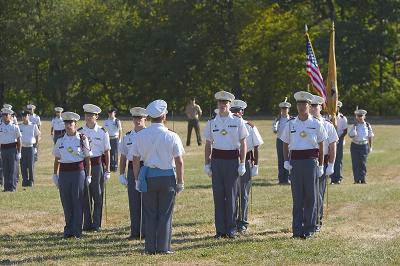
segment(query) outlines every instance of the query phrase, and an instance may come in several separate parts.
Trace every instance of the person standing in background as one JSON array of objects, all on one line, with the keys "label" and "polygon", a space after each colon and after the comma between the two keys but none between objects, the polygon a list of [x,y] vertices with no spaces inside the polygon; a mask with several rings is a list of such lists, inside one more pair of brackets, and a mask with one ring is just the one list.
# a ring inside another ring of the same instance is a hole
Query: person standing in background
[{"label": "person standing in background", "polygon": [[197,103],[196,105],[196,100],[193,96],[189,102],[186,107],[185,109],[185,113],[187,117],[188,121],[188,129],[186,146],[190,146],[192,129],[194,128],[195,130],[198,146],[202,146],[202,141],[200,133],[199,122],[200,116],[201,118],[202,112],[201,108]]},{"label": "person standing in background", "polygon": [[108,111],[108,119],[104,121],[104,127],[107,131],[109,134],[111,148],[110,153],[110,170],[114,172],[116,172],[118,168],[118,155],[119,153],[118,148],[120,140],[122,136],[122,128],[121,121],[117,118],[116,117],[116,111],[117,111],[114,107],[110,107]]}]

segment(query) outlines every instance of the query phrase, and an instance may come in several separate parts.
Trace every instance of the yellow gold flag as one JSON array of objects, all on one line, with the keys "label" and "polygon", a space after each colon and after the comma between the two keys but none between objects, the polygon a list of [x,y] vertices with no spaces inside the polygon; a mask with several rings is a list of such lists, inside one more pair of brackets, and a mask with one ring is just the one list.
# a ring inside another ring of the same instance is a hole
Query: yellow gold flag
[{"label": "yellow gold flag", "polygon": [[330,36],[329,60],[328,65],[328,75],[326,85],[326,102],[328,114],[331,116],[332,123],[336,126],[336,122],[337,104],[338,99],[337,76],[336,68],[335,49],[335,33],[334,24],[332,21],[332,26]]}]

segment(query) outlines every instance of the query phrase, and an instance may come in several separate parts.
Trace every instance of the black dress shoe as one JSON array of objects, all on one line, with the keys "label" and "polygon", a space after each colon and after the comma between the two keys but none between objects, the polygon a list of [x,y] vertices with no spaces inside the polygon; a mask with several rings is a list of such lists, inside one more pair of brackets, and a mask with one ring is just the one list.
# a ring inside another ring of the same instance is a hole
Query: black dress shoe
[{"label": "black dress shoe", "polygon": [[365,180],[364,180],[360,182],[362,183],[360,184],[367,184]]},{"label": "black dress shoe", "polygon": [[237,237],[237,234],[235,233],[230,233],[223,236],[225,238],[233,239]]},{"label": "black dress shoe", "polygon": [[310,233],[306,233],[304,236],[304,239],[309,239],[315,236],[315,233],[313,232],[308,232]]},{"label": "black dress shoe", "polygon": [[221,238],[225,235],[217,232],[215,236],[213,237],[216,239],[217,239]]},{"label": "black dress shoe", "polygon": [[92,231],[97,232],[101,232],[101,228],[100,227],[96,227],[92,229]]}]

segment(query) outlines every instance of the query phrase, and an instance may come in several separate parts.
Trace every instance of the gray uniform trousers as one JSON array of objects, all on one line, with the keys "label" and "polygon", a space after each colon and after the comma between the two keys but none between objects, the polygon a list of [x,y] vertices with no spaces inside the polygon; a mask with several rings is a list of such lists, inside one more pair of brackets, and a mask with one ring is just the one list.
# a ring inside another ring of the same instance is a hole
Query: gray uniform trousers
[{"label": "gray uniform trousers", "polygon": [[[97,229],[101,228],[103,200],[104,184],[103,168],[101,164],[99,165],[92,165],[91,168],[91,176],[92,174],[91,183],[89,186],[89,196],[87,186],[85,183],[84,204],[84,224],[83,226],[84,230]],[[92,209],[93,215],[89,214]]]},{"label": "gray uniform trousers", "polygon": [[1,151],[2,162],[3,166],[4,184],[4,190],[7,191],[15,191],[17,186],[17,174],[18,162],[16,156],[17,151],[16,147],[11,147],[13,148],[3,148]]},{"label": "gray uniform trousers", "polygon": [[343,151],[344,137],[346,136],[342,135],[344,136],[340,137],[337,143],[337,147],[336,156],[334,167],[334,172],[331,176],[331,181],[333,182],[337,182],[342,180],[343,178]]},{"label": "gray uniform trousers", "polygon": [[145,251],[150,253],[161,252],[166,252],[171,250],[172,221],[172,217],[176,193],[176,181],[175,176],[170,176],[166,177],[147,177],[147,192],[142,193],[144,218],[146,222],[145,233]]},{"label": "gray uniform trousers", "polygon": [[21,157],[20,164],[22,179],[22,186],[32,186],[34,182],[34,148],[32,147],[22,147],[21,150]]},{"label": "gray uniform trousers", "polygon": [[[321,225],[322,225],[323,212],[324,196],[326,191],[327,179],[325,172],[326,172],[327,164],[327,162],[324,166],[324,174],[320,177],[318,178],[317,176],[316,180],[316,188],[318,193],[317,194],[317,215],[320,215],[319,216],[319,224],[318,223],[318,216],[317,217],[317,221],[316,225]],[[319,182],[317,182],[318,179]]]},{"label": "gray uniform trousers", "polygon": [[364,182],[367,171],[366,166],[367,159],[369,152],[369,146],[368,144],[364,144],[360,145],[353,143],[351,143],[350,149],[351,153],[352,167],[354,179],[354,182],[358,183],[359,182]]},{"label": "gray uniform trousers", "polygon": [[111,148],[110,153],[110,170],[112,171],[116,171],[118,168],[118,146],[119,141],[117,138],[113,138],[112,140],[110,137],[110,144]]},{"label": "gray uniform trousers", "polygon": [[64,237],[73,236],[80,237],[82,232],[83,205],[84,196],[85,178],[85,171],[67,171],[59,173],[59,190],[61,201],[63,207],[65,219],[66,224],[64,228]]},{"label": "gray uniform trousers", "polygon": [[292,169],[291,174],[291,186],[293,202],[293,219],[292,228],[294,236],[302,236],[306,234],[315,232],[316,216],[316,200],[317,196],[315,182],[316,184],[317,172],[317,159],[305,159],[303,160],[291,160]]},{"label": "gray uniform trousers", "polygon": [[[130,227],[130,235],[134,237],[139,237],[140,235],[140,222],[142,218],[141,207],[142,202],[141,193],[136,190],[135,185],[135,181],[132,168],[128,168],[127,174],[128,186],[128,198],[129,202],[130,220],[131,224]],[[142,238],[144,235],[145,230],[144,227],[144,218],[142,221]]]},{"label": "gray uniform trousers", "polygon": [[[251,170],[249,161],[246,161],[245,166],[246,164],[246,172],[243,176],[239,177],[240,182],[238,182],[238,183],[240,187],[238,190],[238,198],[236,208],[236,214],[235,216],[237,220],[237,226],[239,230],[242,226],[243,227],[247,228],[248,224],[248,211],[250,191],[252,183],[251,180]],[[240,198],[241,211],[239,213],[239,196]]]},{"label": "gray uniform trousers", "polygon": [[276,141],[276,147],[278,163],[278,177],[279,183],[288,183],[289,177],[289,173],[284,167],[284,163],[283,146],[283,142],[281,139],[277,138]]},{"label": "gray uniform trousers", "polygon": [[220,234],[232,234],[236,232],[237,227],[235,214],[237,193],[238,193],[238,173],[239,159],[233,159],[228,160],[220,159],[215,159],[211,159],[212,179],[213,196],[214,200],[215,214],[215,222],[216,232]]},{"label": "gray uniform trousers", "polygon": [[0,155],[0,184],[2,187],[4,183],[3,168],[1,156],[1,153]]}]

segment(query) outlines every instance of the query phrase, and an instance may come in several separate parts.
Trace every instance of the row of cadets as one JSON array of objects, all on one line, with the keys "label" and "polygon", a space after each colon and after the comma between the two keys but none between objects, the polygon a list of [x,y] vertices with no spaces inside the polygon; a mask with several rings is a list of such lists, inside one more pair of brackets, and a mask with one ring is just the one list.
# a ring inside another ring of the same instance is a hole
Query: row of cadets
[{"label": "row of cadets", "polygon": [[244,120],[239,117],[233,115],[230,111],[231,102],[235,99],[234,95],[225,91],[220,91],[215,94],[215,98],[218,103],[218,112],[214,118],[208,121],[204,131],[204,138],[206,139],[205,152],[205,164],[204,169],[205,173],[211,177],[212,183],[215,213],[215,223],[216,233],[215,238],[226,237],[231,238],[235,238],[237,234],[236,213],[236,202],[238,190],[238,178],[246,173],[246,164],[245,164],[247,149],[246,139],[249,135]]},{"label": "row of cadets", "polygon": [[90,157],[91,165],[91,173],[86,175],[92,178],[87,178],[86,183],[89,189],[85,189],[84,221],[83,230],[86,231],[100,231],[102,223],[103,204],[104,186],[104,182],[111,178],[110,171],[110,144],[108,132],[102,127],[97,124],[98,116],[101,110],[98,106],[91,104],[84,104],[83,108],[85,115],[85,125],[79,128],[77,132],[84,134],[88,139],[92,153]]},{"label": "row of cadets", "polygon": [[305,91],[295,92],[294,97],[297,103],[298,116],[289,120],[282,133],[281,139],[284,143],[284,168],[290,172],[293,203],[293,217],[292,226],[293,238],[308,238],[314,235],[316,229],[317,205],[316,207],[317,199],[316,182],[324,173],[324,141],[327,137],[327,133],[319,119],[313,117],[310,113],[310,104],[313,99],[313,95]]},{"label": "row of cadets", "polygon": [[[248,137],[246,139],[247,148],[246,159],[246,172],[243,176],[239,177],[239,187],[237,204],[236,209],[237,231],[240,233],[245,233],[247,230],[249,224],[248,220],[249,200],[251,190],[252,182],[252,177],[257,176],[259,169],[259,152],[258,147],[264,143],[258,130],[256,126],[251,122],[244,120],[247,129],[249,133]],[[244,112],[247,106],[247,103],[241,100],[234,100],[232,104],[230,109],[233,114],[239,117],[243,118]]]},{"label": "row of cadets", "polygon": [[[147,115],[146,109],[139,107],[132,107],[130,111],[133,118],[133,129],[127,132],[125,136],[122,139],[119,149],[121,153],[119,167],[120,175],[119,180],[122,185],[127,186],[130,216],[130,234],[128,238],[130,240],[137,239],[144,236],[144,224],[142,213],[142,202],[141,193],[136,190],[136,183],[133,174],[133,157],[128,159],[128,154],[132,151],[133,143],[138,132],[146,128],[145,124]],[[127,161],[128,163],[128,171],[126,172]],[[139,165],[143,166],[143,161],[141,161]]]}]

